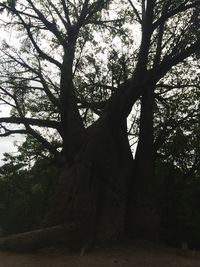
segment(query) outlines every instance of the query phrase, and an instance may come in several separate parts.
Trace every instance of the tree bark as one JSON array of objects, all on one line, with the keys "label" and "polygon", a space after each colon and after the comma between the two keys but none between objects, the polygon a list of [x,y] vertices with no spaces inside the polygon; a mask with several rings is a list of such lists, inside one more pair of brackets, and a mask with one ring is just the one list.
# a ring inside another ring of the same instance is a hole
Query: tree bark
[{"label": "tree bark", "polygon": [[145,91],[142,96],[141,103],[140,131],[139,136],[139,140],[137,148],[136,153],[134,164],[134,175],[130,184],[129,200],[128,209],[128,214],[129,220],[127,229],[130,234],[135,237],[151,239],[157,238],[158,229],[159,221],[159,217],[156,211],[155,201],[153,192],[155,156],[154,149],[153,121],[154,92],[154,86]]},{"label": "tree bark", "polygon": [[128,141],[126,130],[126,123],[120,123],[121,126],[116,128],[106,119],[101,119],[88,129],[84,139],[81,149],[77,155],[76,160],[73,165],[64,169],[61,174],[59,183],[48,214],[46,220],[46,225],[56,225],[62,223],[67,223],[72,221],[79,222],[80,228],[78,232],[79,236],[79,240],[76,245],[78,247],[91,246],[94,241],[101,242],[105,242],[108,240],[115,240],[124,234],[127,196],[127,183],[132,170],[132,166],[133,160]]}]

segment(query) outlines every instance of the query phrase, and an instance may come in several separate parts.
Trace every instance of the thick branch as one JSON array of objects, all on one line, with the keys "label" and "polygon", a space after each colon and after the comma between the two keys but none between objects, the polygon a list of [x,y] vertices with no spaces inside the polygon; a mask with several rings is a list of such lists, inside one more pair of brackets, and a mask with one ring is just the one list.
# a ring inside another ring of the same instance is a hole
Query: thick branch
[{"label": "thick branch", "polygon": [[21,118],[13,117],[9,117],[5,118],[0,118],[0,123],[6,123],[19,124],[23,124],[25,127],[25,129],[21,130],[5,130],[6,129],[3,125],[2,128],[6,131],[0,136],[7,136],[11,134],[19,133],[28,134],[32,135],[37,141],[41,143],[44,147],[45,148],[49,150],[49,152],[53,154],[55,158],[58,162],[63,162],[60,152],[58,152],[56,148],[44,138],[36,131],[29,126],[32,125],[42,127],[47,127],[56,129],[61,133],[60,127],[61,128],[59,123],[55,121],[51,121],[45,120],[36,119],[20,117]]},{"label": "thick branch", "polygon": [[115,92],[108,102],[105,109],[104,114],[109,113],[106,115],[117,118],[122,117],[126,118],[131,111],[133,105],[140,95],[151,86],[155,85],[171,68],[181,62],[188,57],[200,49],[200,39],[193,44],[189,47],[185,49],[185,50],[174,56],[169,55],[164,59],[158,67],[148,71],[146,73],[142,78],[141,72],[135,73],[132,79],[125,84],[121,85],[119,89]]},{"label": "thick branch", "polygon": [[71,22],[69,16],[69,11],[67,6],[65,0],[61,0],[61,1],[65,15],[67,22],[70,28],[71,25]]},{"label": "thick branch", "polygon": [[38,132],[31,128],[29,124],[25,123],[24,124],[26,128],[27,133],[28,133],[34,137],[38,142],[42,144],[44,148],[48,149],[48,151],[54,155],[56,161],[60,162],[61,164],[63,161],[60,151],[59,153],[56,148],[57,147],[55,147],[38,133]]},{"label": "thick branch", "polygon": [[88,13],[88,8],[89,0],[85,0],[82,7],[81,13],[78,20],[78,24],[81,25],[82,25]]},{"label": "thick branch", "polygon": [[145,73],[147,70],[148,57],[149,51],[151,44],[151,37],[153,18],[154,2],[153,0],[149,0],[148,2],[147,0],[147,5],[144,18],[143,17],[142,32],[142,36],[139,54],[138,56],[138,60],[135,72],[137,76],[138,75],[145,75]]},{"label": "thick branch", "polygon": [[46,127],[56,129],[59,131],[60,131],[60,123],[56,121],[45,120],[41,119],[24,118],[14,117],[2,117],[4,118],[0,118],[0,123],[5,123],[22,124],[27,124],[35,126]]},{"label": "thick branch", "polygon": [[[179,63],[184,61],[187,58],[196,52],[200,50],[200,39],[199,39],[194,43],[192,44],[187,48],[181,52],[176,55],[171,55],[171,54],[166,56],[157,69],[157,72],[155,69],[155,73],[157,77],[157,81],[165,75],[171,68]],[[154,73],[154,70],[153,71]]]}]

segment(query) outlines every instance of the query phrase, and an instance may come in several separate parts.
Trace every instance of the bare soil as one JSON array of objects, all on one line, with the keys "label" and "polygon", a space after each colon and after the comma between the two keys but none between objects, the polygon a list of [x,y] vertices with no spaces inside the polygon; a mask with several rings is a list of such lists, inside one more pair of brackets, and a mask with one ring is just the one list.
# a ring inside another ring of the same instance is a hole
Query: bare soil
[{"label": "bare soil", "polygon": [[0,267],[33,267],[37,266],[44,267],[200,267],[200,252],[190,251],[189,250],[185,251],[180,249],[175,249],[159,246],[145,242],[138,241],[128,245],[107,247],[108,248],[97,248],[92,251],[88,252],[82,257],[78,254],[70,252],[65,248],[61,247],[51,247],[29,254],[19,254],[7,252],[0,252]]}]

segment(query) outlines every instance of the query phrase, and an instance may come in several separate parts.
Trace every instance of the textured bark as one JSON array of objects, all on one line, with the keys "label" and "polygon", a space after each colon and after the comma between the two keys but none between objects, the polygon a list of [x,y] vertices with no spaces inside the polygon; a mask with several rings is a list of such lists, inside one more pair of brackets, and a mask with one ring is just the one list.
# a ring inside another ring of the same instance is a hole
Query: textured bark
[{"label": "textured bark", "polygon": [[134,165],[134,177],[132,183],[130,187],[130,191],[129,216],[129,225],[128,229],[130,233],[134,236],[142,238],[148,238],[152,239],[157,238],[159,222],[159,218],[156,209],[155,201],[153,192],[154,180],[154,147],[153,143],[154,139],[153,132],[153,116],[154,94],[153,88],[150,88],[150,90],[145,92],[142,97],[141,106],[140,130],[139,139]]},{"label": "textured bark", "polygon": [[47,225],[53,225],[66,222],[75,221],[80,222],[79,239],[77,246],[91,246],[95,240],[102,242],[109,240],[118,239],[124,233],[127,196],[127,182],[132,170],[132,157],[128,143],[126,132],[119,128],[115,129],[110,126],[107,121],[101,120],[88,130],[85,140],[74,164],[67,168],[62,172],[56,193],[53,199],[52,205],[46,221]]}]

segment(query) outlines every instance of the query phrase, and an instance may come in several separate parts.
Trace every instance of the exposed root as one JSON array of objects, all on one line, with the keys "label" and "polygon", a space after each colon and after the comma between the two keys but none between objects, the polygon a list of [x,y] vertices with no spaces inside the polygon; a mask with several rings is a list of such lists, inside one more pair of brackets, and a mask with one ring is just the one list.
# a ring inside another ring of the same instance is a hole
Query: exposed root
[{"label": "exposed root", "polygon": [[30,251],[47,246],[53,245],[56,244],[69,244],[73,242],[77,227],[76,228],[76,223],[67,223],[69,224],[64,224],[36,230],[28,232],[21,233],[1,238],[0,239],[0,249],[3,250],[8,250],[21,252],[25,252]]}]

